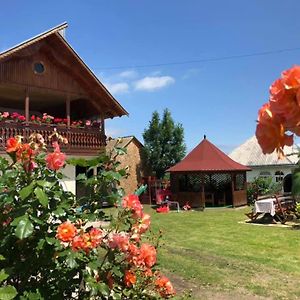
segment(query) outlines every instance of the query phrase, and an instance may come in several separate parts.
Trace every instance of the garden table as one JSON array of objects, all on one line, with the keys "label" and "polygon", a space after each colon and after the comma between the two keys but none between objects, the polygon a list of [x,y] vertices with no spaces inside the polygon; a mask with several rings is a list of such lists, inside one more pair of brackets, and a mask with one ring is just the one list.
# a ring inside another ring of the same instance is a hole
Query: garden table
[{"label": "garden table", "polygon": [[270,213],[271,216],[275,216],[276,212],[275,201],[277,199],[271,198],[266,198],[268,199],[259,200],[255,201],[254,209],[253,213],[255,214],[260,213]]}]

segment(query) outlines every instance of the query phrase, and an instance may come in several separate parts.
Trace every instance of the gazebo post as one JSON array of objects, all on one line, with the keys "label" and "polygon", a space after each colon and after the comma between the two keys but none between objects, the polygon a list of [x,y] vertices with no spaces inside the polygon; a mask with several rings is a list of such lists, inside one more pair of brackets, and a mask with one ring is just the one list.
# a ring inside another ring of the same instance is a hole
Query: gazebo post
[{"label": "gazebo post", "polygon": [[201,175],[201,198],[200,207],[202,204],[204,208],[205,206],[205,195],[204,180],[204,173],[200,173]]},{"label": "gazebo post", "polygon": [[231,188],[232,192],[231,190],[232,196],[232,206],[235,207],[234,198],[235,198],[234,195],[235,177],[235,173],[231,173]]}]

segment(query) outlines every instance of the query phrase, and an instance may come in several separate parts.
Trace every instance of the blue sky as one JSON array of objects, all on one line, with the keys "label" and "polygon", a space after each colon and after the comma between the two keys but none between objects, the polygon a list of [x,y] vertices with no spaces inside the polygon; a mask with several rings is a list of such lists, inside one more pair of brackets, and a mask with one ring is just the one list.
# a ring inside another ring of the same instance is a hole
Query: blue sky
[{"label": "blue sky", "polygon": [[[69,24],[66,37],[68,41],[129,113],[129,117],[116,118],[107,122],[107,132],[114,136],[134,135],[142,141],[142,133],[147,126],[154,110],[162,112],[164,108],[169,108],[175,121],[183,124],[185,131],[185,141],[189,150],[196,146],[206,133],[209,140],[227,152],[242,143],[254,134],[257,112],[260,106],[268,100],[268,86],[279,76],[281,71],[295,64],[300,64],[300,1],[296,0],[253,0],[249,1],[231,0],[194,1],[160,0],[145,1],[141,0],[79,1],[17,1],[12,0],[1,3],[0,20],[0,51],[1,51],[65,21]],[[167,63],[200,60],[294,48],[299,50],[289,51],[260,56],[185,64],[163,65]],[[161,65],[139,68],[132,66]]]}]

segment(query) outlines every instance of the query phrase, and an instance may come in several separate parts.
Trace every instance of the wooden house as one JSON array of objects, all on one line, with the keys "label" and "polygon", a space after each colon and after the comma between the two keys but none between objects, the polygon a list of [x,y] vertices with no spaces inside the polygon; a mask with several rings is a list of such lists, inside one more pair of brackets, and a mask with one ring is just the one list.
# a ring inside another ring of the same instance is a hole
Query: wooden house
[{"label": "wooden house", "polygon": [[[0,131],[1,135],[0,150],[3,154],[8,137],[19,135],[27,137],[33,132],[41,133],[45,138],[52,133],[54,126],[60,134],[67,138],[68,143],[62,150],[69,156],[81,156],[90,157],[105,149],[106,140],[105,131],[105,119],[127,115],[126,111],[110,93],[89,68],[66,40],[63,34],[68,24],[64,23],[24,42],[0,54]],[[76,172],[75,168],[68,166],[65,171],[68,178],[65,182],[68,190],[75,192],[76,188],[75,180]],[[8,113],[13,116],[13,120],[3,117]]]},{"label": "wooden house", "polygon": [[172,194],[172,200],[177,201],[183,206],[187,201],[193,207],[218,206],[231,205],[235,207],[247,204],[246,187],[246,171],[250,171],[251,169],[234,161],[210,142],[205,137],[199,145],[194,148],[184,159],[174,166],[168,169],[170,173],[170,178]]}]

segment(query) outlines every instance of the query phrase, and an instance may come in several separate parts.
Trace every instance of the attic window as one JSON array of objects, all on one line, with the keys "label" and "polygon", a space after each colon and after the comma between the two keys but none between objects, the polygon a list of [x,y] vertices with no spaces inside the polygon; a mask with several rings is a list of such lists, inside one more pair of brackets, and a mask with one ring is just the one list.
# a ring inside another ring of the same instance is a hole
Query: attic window
[{"label": "attic window", "polygon": [[43,74],[45,70],[44,64],[41,62],[37,62],[33,64],[35,65],[33,66],[35,74]]}]

